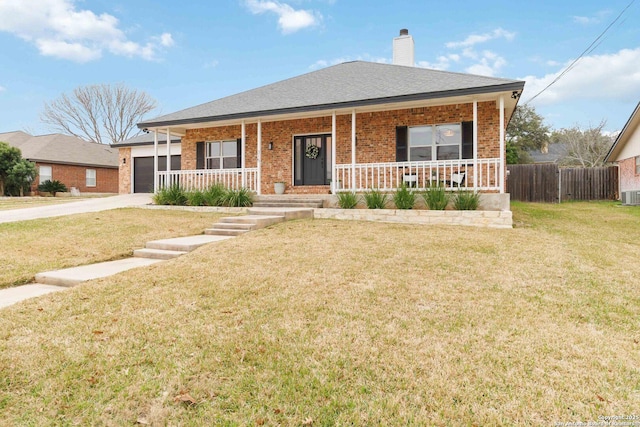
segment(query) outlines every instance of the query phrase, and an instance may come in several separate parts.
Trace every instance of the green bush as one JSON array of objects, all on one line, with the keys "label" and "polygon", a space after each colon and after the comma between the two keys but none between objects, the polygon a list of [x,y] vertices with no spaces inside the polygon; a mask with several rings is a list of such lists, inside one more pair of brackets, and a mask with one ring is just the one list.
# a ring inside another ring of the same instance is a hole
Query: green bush
[{"label": "green bush", "polygon": [[393,199],[395,204],[397,208],[403,210],[411,209],[415,206],[416,197],[415,193],[408,187],[403,182],[403,186],[399,187],[394,195]]},{"label": "green bush", "polygon": [[359,201],[359,197],[353,192],[338,192],[337,195],[338,202],[338,206],[343,209],[352,209],[356,207]]},{"label": "green bush", "polygon": [[187,197],[186,193],[177,183],[168,187],[163,187],[153,196],[153,200],[155,204],[162,205],[185,206],[187,203]]},{"label": "green bush", "polygon": [[423,193],[423,197],[426,204],[430,210],[445,210],[449,202],[450,198],[450,194],[446,190],[444,186],[440,185],[433,184],[432,186],[426,189],[425,193]]},{"label": "green bush", "polygon": [[207,206],[223,206],[225,201],[225,196],[227,191],[223,185],[219,183],[213,185],[203,191],[205,202],[203,203]]},{"label": "green bush", "polygon": [[479,205],[480,194],[476,192],[469,191],[465,191],[461,190],[454,196],[454,208],[457,210],[477,210]]},{"label": "green bush", "polygon": [[47,180],[38,186],[38,190],[41,192],[46,192],[51,194],[55,197],[57,192],[64,192],[68,191],[66,186],[58,180]]},{"label": "green bush", "polygon": [[369,209],[382,209],[386,208],[388,196],[377,189],[372,188],[364,194],[366,204]]},{"label": "green bush", "polygon": [[224,199],[224,206],[233,207],[248,207],[252,206],[253,202],[253,195],[249,189],[245,188],[242,188],[237,190],[229,189],[226,192]]},{"label": "green bush", "polygon": [[190,191],[185,194],[187,198],[187,204],[190,206],[204,206],[206,205],[206,201],[205,194],[203,191],[199,190],[192,190],[194,191]]}]

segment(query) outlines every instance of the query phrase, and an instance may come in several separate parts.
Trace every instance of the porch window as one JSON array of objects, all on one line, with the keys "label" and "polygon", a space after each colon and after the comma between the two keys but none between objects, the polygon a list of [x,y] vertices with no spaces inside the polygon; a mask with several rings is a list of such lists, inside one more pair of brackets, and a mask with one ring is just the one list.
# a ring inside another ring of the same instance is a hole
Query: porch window
[{"label": "porch window", "polygon": [[462,128],[461,124],[448,124],[444,125],[421,126],[409,128],[409,161],[456,160],[461,158],[462,148]]},{"label": "porch window", "polygon": [[236,140],[228,140],[226,141],[212,141],[206,143],[206,152],[205,161],[206,169],[230,169],[239,167],[238,160],[238,144]]},{"label": "porch window", "polygon": [[638,175],[640,175],[640,156],[636,156],[635,159],[635,173]]}]

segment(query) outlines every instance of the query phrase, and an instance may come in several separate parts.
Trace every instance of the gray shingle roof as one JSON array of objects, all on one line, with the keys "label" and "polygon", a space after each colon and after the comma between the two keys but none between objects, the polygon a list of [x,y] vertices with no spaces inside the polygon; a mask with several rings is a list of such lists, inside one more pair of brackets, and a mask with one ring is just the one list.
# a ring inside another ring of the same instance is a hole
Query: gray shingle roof
[{"label": "gray shingle roof", "polygon": [[[145,145],[149,145],[154,144],[154,135],[151,131],[150,133],[143,133],[127,140],[118,142],[110,145],[112,147],[123,147]],[[160,133],[158,136],[158,144],[166,144],[166,134]],[[176,136],[171,136],[171,143],[179,143],[181,140],[181,138]]]},{"label": "gray shingle roof", "polygon": [[100,167],[118,168],[118,150],[107,145],[92,142],[88,142],[78,138],[61,134],[53,134],[38,136],[33,136],[21,131],[16,132],[0,133],[0,140],[20,149],[23,158],[33,161],[67,164],[73,164]]},{"label": "gray shingle roof", "polygon": [[237,119],[284,113],[310,111],[425,99],[430,99],[481,93],[488,93],[509,90],[522,90],[525,83],[521,81],[403,66],[357,61],[340,64],[203,104],[142,122],[138,126],[142,128],[154,126],[173,125],[230,119]]}]

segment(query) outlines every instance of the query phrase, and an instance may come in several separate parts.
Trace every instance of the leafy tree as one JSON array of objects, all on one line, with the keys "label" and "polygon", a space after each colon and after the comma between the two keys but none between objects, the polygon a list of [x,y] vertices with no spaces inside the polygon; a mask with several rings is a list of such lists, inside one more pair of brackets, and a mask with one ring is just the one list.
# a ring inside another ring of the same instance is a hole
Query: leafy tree
[{"label": "leafy tree", "polygon": [[55,197],[57,192],[67,192],[67,187],[63,183],[57,180],[46,180],[38,186],[38,191],[50,193]]},{"label": "leafy tree", "polygon": [[506,131],[507,159],[507,163],[525,163],[530,161],[530,157],[525,150],[540,149],[549,143],[550,139],[550,130],[549,126],[545,125],[543,117],[537,114],[533,106],[525,105],[516,106],[516,108]]},{"label": "leafy tree", "polygon": [[49,103],[45,103],[44,110],[41,115],[41,120],[52,127],[56,131],[99,143],[112,143],[122,141],[138,134],[137,123],[141,121],[144,116],[156,108],[157,102],[146,92],[128,88],[122,84],[115,85],[102,84],[77,87],[70,95],[63,94],[57,99]]},{"label": "leafy tree", "polygon": [[5,195],[5,183],[9,175],[15,164],[21,160],[21,151],[17,148],[13,147],[8,144],[4,142],[0,142],[0,195]]},{"label": "leafy tree", "polygon": [[567,129],[563,129],[553,133],[553,139],[565,145],[567,150],[567,155],[561,160],[561,164],[585,167],[596,167],[604,165],[604,160],[613,142],[612,137],[603,134],[602,131],[607,122],[603,120],[595,127],[591,125],[584,130],[577,126]]},{"label": "leafy tree", "polygon": [[25,159],[22,159],[16,163],[11,170],[7,178],[8,190],[13,194],[18,193],[20,197],[24,196],[24,191],[29,188],[31,184],[37,176],[36,164]]}]

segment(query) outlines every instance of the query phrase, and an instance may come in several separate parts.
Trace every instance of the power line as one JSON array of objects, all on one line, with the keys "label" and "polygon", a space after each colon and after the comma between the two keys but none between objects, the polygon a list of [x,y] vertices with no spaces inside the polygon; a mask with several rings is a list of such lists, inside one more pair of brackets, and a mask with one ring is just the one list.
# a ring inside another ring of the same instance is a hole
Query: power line
[{"label": "power line", "polygon": [[608,31],[626,12],[633,4],[637,0],[632,0],[620,13],[580,55],[549,84],[535,95],[524,103],[525,106],[535,99],[550,87],[558,81],[566,74],[575,67],[580,60],[586,55],[592,52],[604,41],[603,37]]}]

